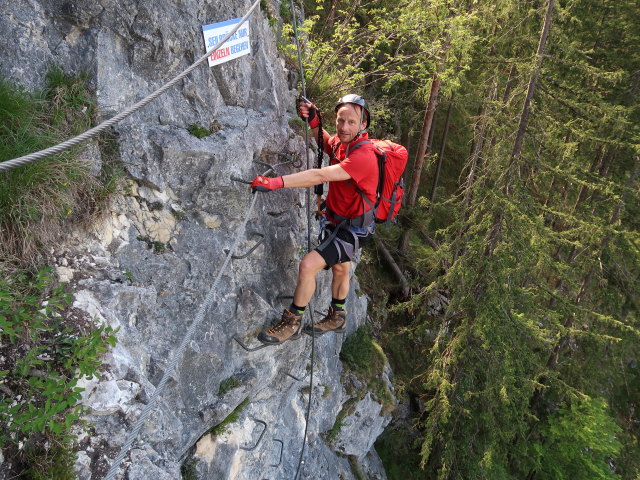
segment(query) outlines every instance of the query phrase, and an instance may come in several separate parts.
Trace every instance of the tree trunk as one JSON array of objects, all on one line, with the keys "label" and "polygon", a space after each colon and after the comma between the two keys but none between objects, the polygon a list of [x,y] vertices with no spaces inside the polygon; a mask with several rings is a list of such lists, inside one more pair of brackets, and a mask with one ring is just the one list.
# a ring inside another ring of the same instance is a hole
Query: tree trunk
[{"label": "tree trunk", "polygon": [[[517,132],[509,163],[508,170],[513,166],[514,162],[521,157],[524,137],[527,128],[531,105],[535,91],[542,63],[551,24],[552,15],[555,4],[555,0],[549,0],[536,54],[536,61],[534,70],[529,82]],[[501,236],[502,230],[503,216],[502,212],[498,212],[495,216],[492,227],[489,232],[487,239],[487,248],[485,253],[492,256],[492,254]],[[503,192],[508,195],[511,189],[509,174],[505,178],[505,183],[503,187]]]},{"label": "tree trunk", "polygon": [[536,62],[534,71],[529,81],[519,125],[513,147],[510,163],[512,163],[521,156],[524,137],[528,123],[530,109],[541,67],[551,24],[551,18],[555,3],[555,0],[549,0],[545,18],[536,54]]},{"label": "tree trunk", "polygon": [[400,283],[402,290],[402,294],[404,298],[408,298],[410,291],[409,283],[405,276],[393,258],[393,257],[383,243],[383,242],[376,239],[376,245],[382,253],[394,274]]},{"label": "tree trunk", "polygon": [[[425,112],[422,129],[414,164],[414,169],[412,181],[407,197],[407,202],[406,207],[410,208],[414,208],[421,177],[421,173],[429,144],[430,135],[433,124],[441,81],[437,72],[433,76],[431,89]],[[408,249],[409,239],[411,232],[411,228],[406,228],[401,237],[399,247],[401,252],[405,253]]]},{"label": "tree trunk", "polygon": [[433,77],[431,89],[425,112],[422,128],[420,140],[417,151],[414,164],[414,169],[412,181],[407,197],[407,206],[410,208],[414,207],[421,178],[421,173],[429,143],[429,139],[437,104],[437,99],[440,89],[441,81],[437,72]]},{"label": "tree trunk", "polygon": [[434,175],[430,199],[431,204],[434,202],[436,189],[437,187],[440,175],[447,138],[450,124],[450,120],[452,111],[454,96],[452,95],[451,99],[450,99],[446,117],[442,139],[438,156],[438,161]]}]

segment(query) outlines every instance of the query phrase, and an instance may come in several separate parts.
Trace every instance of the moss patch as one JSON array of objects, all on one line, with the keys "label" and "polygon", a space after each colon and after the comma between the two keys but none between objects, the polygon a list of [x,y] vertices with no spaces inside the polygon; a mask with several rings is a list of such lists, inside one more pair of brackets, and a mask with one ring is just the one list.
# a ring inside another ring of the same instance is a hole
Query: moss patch
[{"label": "moss patch", "polygon": [[221,397],[231,390],[241,385],[240,381],[234,376],[232,376],[220,382],[218,394]]},{"label": "moss patch", "polygon": [[248,396],[220,423],[212,428],[207,432],[215,436],[221,435],[227,431],[227,427],[232,424],[237,422],[241,413],[246,407],[250,402]]},{"label": "moss patch", "polygon": [[[381,347],[374,339],[369,328],[365,326],[357,328],[357,331],[344,342],[340,355],[341,360],[345,363],[348,369],[352,371],[362,380],[366,383],[367,389],[373,393],[377,400],[381,402],[383,406],[382,414],[390,413],[395,406],[395,400],[386,383],[383,379],[384,367],[388,360]],[[359,392],[362,397],[363,392]]]}]

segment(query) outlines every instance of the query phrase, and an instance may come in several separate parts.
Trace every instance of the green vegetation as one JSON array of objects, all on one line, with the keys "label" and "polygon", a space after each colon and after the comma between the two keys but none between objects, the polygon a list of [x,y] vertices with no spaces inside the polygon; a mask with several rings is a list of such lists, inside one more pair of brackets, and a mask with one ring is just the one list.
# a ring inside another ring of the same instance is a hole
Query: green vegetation
[{"label": "green vegetation", "polygon": [[156,202],[151,202],[149,205],[149,210],[152,211],[160,211],[164,209],[164,204],[160,201],[154,201]]},{"label": "green vegetation", "polygon": [[220,423],[212,428],[207,432],[215,436],[222,435],[227,431],[227,427],[231,424],[237,422],[241,413],[250,402],[249,398],[247,397]]},{"label": "green vegetation", "polygon": [[[77,403],[82,389],[76,386],[81,377],[95,377],[101,364],[100,358],[109,346],[116,344],[111,327],[96,327],[86,320],[71,324],[65,321],[64,312],[70,304],[70,295],[64,292],[64,286],[55,286],[49,269],[43,269],[35,277],[18,272],[0,280],[0,324],[3,346],[3,363],[0,375],[4,397],[0,404],[0,443],[6,455],[24,467],[26,478],[73,478],[73,456],[71,426],[79,422],[82,412]],[[25,446],[23,451],[18,446]]]},{"label": "green vegetation", "polygon": [[186,461],[182,464],[180,469],[181,473],[182,480],[197,480],[197,472],[196,468],[198,463],[197,459],[191,459]]},{"label": "green vegetation", "polygon": [[323,389],[322,398],[326,398],[330,396],[332,392],[332,389],[330,385],[323,385]]},{"label": "green vegetation", "polygon": [[208,129],[199,125],[195,124],[191,124],[188,128],[188,132],[194,136],[195,136],[200,139],[205,137],[211,135],[211,131]]},{"label": "green vegetation", "polygon": [[304,135],[304,130],[306,127],[306,122],[297,116],[290,118],[288,122],[289,126],[291,127],[293,131],[300,135]]},{"label": "green vegetation", "polygon": [[135,277],[132,272],[128,269],[123,270],[123,274],[124,276],[127,281],[133,284],[137,282],[136,281]]},{"label": "green vegetation", "polygon": [[168,247],[166,243],[158,241],[153,241],[149,236],[145,235],[139,235],[135,238],[138,240],[146,243],[149,249],[152,249],[156,254],[160,254],[165,253]]},{"label": "green vegetation", "polygon": [[[100,152],[101,169],[81,159],[87,146],[81,145],[56,156],[37,161],[3,173],[0,183],[0,318],[0,342],[3,346],[0,361],[0,388],[3,394],[0,404],[0,443],[7,468],[18,478],[37,479],[75,479],[73,425],[81,426],[80,387],[76,386],[80,379],[97,375],[101,366],[100,357],[116,340],[110,327],[95,326],[91,320],[70,315],[71,295],[53,279],[51,268],[44,268],[46,250],[73,226],[79,226],[97,214],[118,186],[122,177],[115,135],[108,133],[98,137],[96,145]],[[47,76],[47,87],[41,92],[30,94],[0,77],[0,162],[46,148],[88,129],[92,123],[95,102],[83,76],[71,77],[53,68]]]},{"label": "green vegetation", "polygon": [[386,361],[386,357],[379,344],[374,341],[369,328],[365,326],[361,326],[349,337],[344,342],[340,354],[340,358],[352,369],[356,372],[368,378],[381,375]]},{"label": "green vegetation", "polygon": [[[34,162],[3,174],[0,191],[0,269],[9,271],[19,265],[37,265],[41,263],[43,248],[53,242],[72,223],[78,223],[98,212],[103,202],[114,190],[120,176],[120,170],[110,152],[110,136],[104,134],[97,143],[104,153],[102,172],[98,177],[91,174],[91,163],[77,158],[87,145],[79,146],[52,157]],[[54,68],[47,77],[48,85],[41,93],[29,94],[0,77],[0,161],[4,161],[48,147],[90,128],[94,111],[94,100],[85,85],[85,76],[71,77]]]},{"label": "green vegetation", "polygon": [[220,382],[220,384],[218,393],[219,397],[224,395],[231,390],[241,385],[241,383],[234,375]]},{"label": "green vegetation", "polygon": [[222,129],[222,125],[216,120],[212,120],[208,128],[197,124],[191,124],[187,129],[189,133],[195,136],[200,139],[216,133]]},{"label": "green vegetation", "polygon": [[383,462],[388,478],[392,479],[415,480],[422,480],[425,478],[424,473],[420,468],[419,446],[416,441],[417,437],[416,432],[408,426],[404,426],[393,429],[389,428],[375,441],[375,449]]},{"label": "green vegetation", "polygon": [[357,480],[367,480],[364,474],[363,473],[356,456],[348,456],[348,460],[351,467],[352,472]]},{"label": "green vegetation", "polygon": [[155,253],[161,254],[165,252],[167,248],[167,245],[163,242],[157,241],[153,241],[152,244],[153,249]]},{"label": "green vegetation", "polygon": [[[306,20],[302,24],[307,95],[325,114],[324,125],[330,128],[335,98],[350,92],[365,95],[373,113],[372,137],[398,139],[410,149],[406,198],[399,224],[390,230],[378,229],[377,236],[398,264],[411,288],[411,296],[404,297],[397,278],[372,244],[364,253],[357,274],[374,304],[371,341],[361,332],[342,354],[350,369],[372,382],[379,357],[370,345],[375,337],[389,357],[395,373],[396,391],[412,408],[413,416],[394,441],[407,455],[401,455],[383,436],[380,446],[390,479],[421,478],[429,480],[478,479],[604,478],[637,479],[640,474],[640,433],[639,302],[637,285],[640,278],[640,141],[637,74],[640,67],[640,21],[635,0],[608,2],[545,0],[489,2],[437,0],[430,2],[347,4],[324,0],[304,3]],[[283,26],[278,47],[290,65],[296,65],[291,25]]]},{"label": "green vegetation", "polygon": [[173,208],[170,208],[170,213],[179,221],[183,221],[187,219],[188,218],[185,212],[181,211],[182,210],[177,210]]},{"label": "green vegetation", "polygon": [[336,417],[334,424],[330,430],[325,433],[328,442],[330,443],[334,442],[338,434],[342,428],[345,417],[354,412],[355,404],[358,402],[359,398],[352,398],[343,404],[343,405],[341,410]]},{"label": "green vegetation", "polygon": [[[373,393],[383,406],[383,413],[387,413],[391,411],[395,405],[394,398],[382,377],[387,359],[381,347],[373,338],[371,334],[371,330],[365,326],[361,326],[349,337],[344,342],[340,353],[340,357],[345,363],[348,368],[356,373],[367,384],[367,389]],[[364,392],[358,392],[361,398]]]}]

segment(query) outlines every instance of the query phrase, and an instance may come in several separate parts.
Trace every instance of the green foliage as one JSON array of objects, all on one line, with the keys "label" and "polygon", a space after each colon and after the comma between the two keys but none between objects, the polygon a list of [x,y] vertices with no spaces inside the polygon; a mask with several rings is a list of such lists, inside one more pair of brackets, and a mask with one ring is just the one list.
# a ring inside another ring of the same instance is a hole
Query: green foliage
[{"label": "green foliage", "polygon": [[247,397],[219,424],[209,429],[208,433],[215,436],[222,435],[227,431],[227,427],[231,424],[237,422],[241,413],[250,402],[249,398]]},{"label": "green foliage", "polygon": [[[95,213],[109,194],[114,191],[120,173],[111,155],[103,160],[103,173],[98,177],[91,175],[89,162],[78,160],[78,154],[85,146],[79,146],[57,155],[6,172],[0,181],[0,268],[7,268],[9,264],[34,265],[39,262],[42,248],[57,238],[70,223],[79,221]],[[30,94],[0,77],[0,161],[4,161],[44,149],[90,128],[95,109],[93,97],[87,88],[85,75],[70,77],[54,67],[47,76],[48,86],[41,92]],[[109,143],[104,135],[98,143],[103,146]]]},{"label": "green foliage", "polygon": [[186,461],[182,464],[180,469],[181,475],[182,480],[197,480],[198,477],[196,468],[198,463],[197,459],[191,459]]},{"label": "green foliage", "polygon": [[241,385],[241,382],[234,376],[229,377],[220,382],[218,394],[220,396],[224,395],[231,390]]},{"label": "green foliage", "polygon": [[375,441],[375,448],[385,466],[385,471],[389,480],[421,480],[425,478],[425,474],[419,468],[420,461],[419,450],[415,445],[416,433],[406,426],[395,429],[391,429],[385,430],[381,436]]},{"label": "green foliage", "polygon": [[[309,52],[306,65],[309,94],[324,111],[332,112],[336,92],[364,92],[373,109],[375,136],[393,136],[412,147],[417,143],[426,98],[435,75],[442,83],[441,94],[454,100],[438,185],[432,185],[431,171],[424,172],[416,208],[404,212],[402,229],[411,228],[408,247],[394,250],[400,235],[384,232],[385,241],[410,281],[414,294],[408,301],[388,307],[398,293],[385,267],[367,252],[357,270],[362,284],[377,305],[375,322],[383,324],[379,338],[394,368],[397,389],[419,406],[409,437],[418,440],[422,470],[415,475],[424,479],[613,478],[635,480],[640,473],[640,420],[637,412],[639,307],[637,283],[640,278],[640,217],[638,213],[640,121],[637,90],[640,42],[636,1],[613,2],[556,2],[544,55],[535,55],[548,2],[439,2],[393,6],[380,2],[352,7],[321,1],[308,6]],[[406,464],[393,449],[383,456],[390,478],[409,477],[417,463],[415,455]],[[446,116],[440,99],[432,133],[432,153],[439,152]],[[357,363],[358,352],[351,357],[349,368],[367,372],[365,362]],[[534,95],[526,117],[522,106],[529,88]],[[448,303],[434,307],[438,295],[444,295]],[[513,139],[522,133],[523,143],[518,148]],[[397,437],[399,448],[414,449]],[[435,201],[426,200],[435,187]]]},{"label": "green foliage", "polygon": [[[370,328],[365,326],[361,326],[349,337],[344,342],[340,353],[340,357],[349,369],[355,372],[366,384],[368,390],[372,392],[383,405],[383,411],[385,414],[392,410],[395,406],[395,400],[388,387],[382,377],[387,359],[381,347],[372,337]],[[362,396],[364,392],[357,392]]]},{"label": "green foliage", "polygon": [[191,124],[187,129],[189,133],[198,138],[203,138],[207,136],[211,135],[212,132],[208,129],[199,125],[195,124]]},{"label": "green foliage", "polygon": [[351,470],[357,480],[366,480],[366,478],[362,470],[358,461],[358,457],[352,455],[348,457],[349,465],[350,463]]},{"label": "green foliage", "polygon": [[344,342],[340,354],[340,358],[354,371],[367,377],[372,377],[382,374],[386,359],[385,355],[378,343],[374,341],[369,328],[365,326],[361,326],[349,337]]},{"label": "green foliage", "polygon": [[152,244],[153,249],[155,253],[161,254],[165,252],[167,248],[166,244],[163,242],[157,241],[153,241]]},{"label": "green foliage", "polygon": [[341,409],[336,418],[334,424],[331,429],[327,431],[325,435],[329,443],[331,443],[335,441],[339,432],[342,428],[344,420],[347,416],[353,412],[355,405],[359,399],[357,398],[351,398],[343,404]]},{"label": "green foliage", "polygon": [[622,430],[611,416],[609,408],[603,399],[585,397],[573,400],[569,405],[564,405],[551,416],[541,432],[541,441],[534,444],[532,449],[536,457],[536,470],[543,479],[558,480],[579,478],[602,479],[616,479],[621,478],[613,472],[609,464],[610,459],[615,458],[620,452],[623,446],[617,438]]},{"label": "green foliage", "polygon": [[123,272],[123,274],[126,280],[131,283],[133,284],[136,283],[136,280],[134,275],[130,270],[125,268],[125,269]]},{"label": "green foliage", "polygon": [[330,396],[332,392],[331,386],[325,384],[324,386],[323,384],[323,389],[322,398],[326,398]]},{"label": "green foliage", "polygon": [[0,376],[7,394],[0,403],[0,445],[10,449],[21,443],[27,445],[24,452],[27,478],[73,478],[73,456],[70,452],[70,427],[80,421],[82,410],[77,403],[81,398],[81,388],[76,385],[81,378],[96,376],[101,365],[100,357],[115,341],[112,328],[103,326],[88,328],[78,325],[68,325],[63,316],[65,310],[70,304],[71,296],[64,291],[64,286],[53,287],[50,268],[46,268],[33,277],[23,273],[14,274],[0,280],[0,339],[4,346]]}]

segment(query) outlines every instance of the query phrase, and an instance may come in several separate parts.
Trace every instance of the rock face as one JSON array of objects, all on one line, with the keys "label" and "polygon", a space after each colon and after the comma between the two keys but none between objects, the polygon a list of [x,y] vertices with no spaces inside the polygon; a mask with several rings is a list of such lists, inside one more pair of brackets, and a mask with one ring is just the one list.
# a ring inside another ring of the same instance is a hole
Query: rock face
[{"label": "rock face", "polygon": [[[53,251],[60,279],[69,283],[75,294],[75,308],[117,329],[118,344],[105,356],[106,369],[100,378],[85,380],[84,400],[93,429],[81,438],[77,464],[78,479],[101,479],[149,402],[156,402],[115,477],[131,480],[197,478],[236,479],[295,478],[333,479],[356,479],[348,460],[333,451],[353,456],[370,478],[387,478],[371,445],[389,419],[370,395],[361,401],[332,448],[322,435],[332,428],[347,396],[340,383],[342,368],[339,355],[344,335],[329,334],[315,341],[311,405],[304,456],[298,470],[305,429],[311,369],[312,338],[308,337],[256,351],[245,351],[233,336],[253,348],[256,334],[289,304],[299,261],[307,245],[307,213],[305,191],[284,190],[259,196],[250,213],[252,197],[247,186],[231,178],[250,179],[272,164],[277,175],[295,172],[297,161],[307,158],[303,140],[289,128],[296,92],[289,90],[288,73],[278,56],[273,35],[264,13],[257,10],[250,19],[251,54],[211,69],[203,64],[157,100],[115,126],[120,155],[127,174],[126,184],[89,231],[70,232],[67,240]],[[48,68],[55,63],[69,73],[87,72],[96,92],[100,115],[105,119],[135,103],[184,69],[205,52],[200,26],[242,16],[251,5],[247,2],[178,0],[174,2],[14,0],[0,4],[0,70],[4,76],[31,89],[41,88]],[[348,335],[366,320],[367,299],[356,295],[356,279],[348,296],[349,318]],[[325,310],[330,299],[330,275],[321,274],[312,310]],[[180,356],[175,355],[210,291],[213,301]],[[237,255],[253,250],[247,258],[230,260],[214,291],[211,287],[225,262],[226,250],[237,240]],[[187,132],[190,125],[210,126],[215,133],[200,139]],[[99,167],[102,153],[92,142],[83,154]],[[207,433],[227,419],[224,433]],[[167,371],[168,380],[159,394],[155,389]],[[229,417],[236,408],[237,421]]]}]

